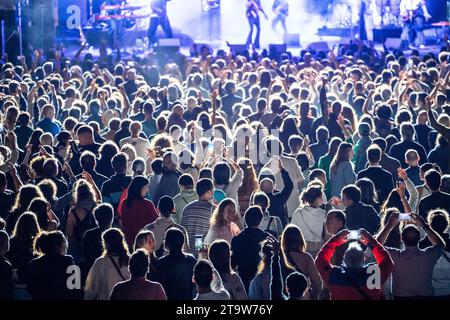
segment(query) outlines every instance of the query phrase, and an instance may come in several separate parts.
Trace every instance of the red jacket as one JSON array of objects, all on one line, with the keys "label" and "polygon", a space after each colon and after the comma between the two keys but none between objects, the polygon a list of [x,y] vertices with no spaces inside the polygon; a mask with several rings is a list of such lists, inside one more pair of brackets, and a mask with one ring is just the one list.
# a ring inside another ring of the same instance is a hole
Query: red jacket
[{"label": "red jacket", "polygon": [[137,200],[134,200],[130,208],[125,200],[122,204],[122,215],[121,219],[122,223],[122,229],[124,233],[128,245],[132,248],[136,236],[139,232],[142,229],[148,224],[152,223],[158,218],[158,214],[153,203],[146,199],[141,199]]},{"label": "red jacket", "polygon": [[342,266],[336,266],[331,264],[331,259],[336,248],[342,244],[339,239],[336,240],[330,239],[321,249],[316,257],[315,264],[324,282],[330,290],[332,300],[380,300],[384,298],[383,293],[383,285],[386,281],[393,270],[393,262],[390,255],[378,241],[374,240],[369,245],[375,258],[380,271],[380,288],[369,289],[367,283],[373,283],[370,278],[375,272],[367,269],[374,264],[369,264],[357,269],[349,268]]}]

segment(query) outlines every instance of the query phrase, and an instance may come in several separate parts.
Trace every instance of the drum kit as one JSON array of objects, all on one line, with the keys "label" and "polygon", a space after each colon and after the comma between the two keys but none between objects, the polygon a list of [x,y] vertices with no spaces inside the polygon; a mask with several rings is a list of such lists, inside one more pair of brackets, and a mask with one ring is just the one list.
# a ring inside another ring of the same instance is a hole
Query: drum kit
[{"label": "drum kit", "polygon": [[100,8],[100,13],[92,15],[88,22],[88,26],[98,29],[106,29],[110,28],[110,21],[122,21],[122,25],[125,30],[131,30],[136,28],[140,20],[151,17],[149,13],[140,13],[135,11],[141,11],[147,6],[137,5],[133,5],[128,3],[124,1],[116,0],[103,3]]}]

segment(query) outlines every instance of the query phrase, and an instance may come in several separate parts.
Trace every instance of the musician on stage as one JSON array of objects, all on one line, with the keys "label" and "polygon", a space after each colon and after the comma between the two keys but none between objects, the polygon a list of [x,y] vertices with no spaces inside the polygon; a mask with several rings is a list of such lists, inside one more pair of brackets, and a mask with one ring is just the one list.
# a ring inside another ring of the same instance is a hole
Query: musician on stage
[{"label": "musician on stage", "polygon": [[260,49],[260,42],[261,26],[259,12],[261,12],[265,17],[268,21],[268,17],[267,15],[262,7],[260,0],[247,0],[246,7],[246,14],[250,27],[250,31],[247,40],[246,45],[248,46],[252,43],[253,35],[253,31],[256,27],[256,35],[253,44],[254,49]]},{"label": "musician on stage", "polygon": [[275,17],[272,22],[272,29],[276,31],[276,28],[279,22],[281,24],[285,35],[287,33],[286,20],[289,14],[289,4],[288,0],[274,0],[273,7],[272,5],[272,10],[275,14]]},{"label": "musician on stage", "polygon": [[167,13],[167,2],[171,0],[151,0],[151,5],[152,11],[150,23],[148,33],[149,43],[152,47],[157,41],[156,34],[158,26],[161,26],[167,38],[172,38],[173,36],[171,25]]},{"label": "musician on stage", "polygon": [[221,0],[202,0],[202,14],[204,23],[203,24],[203,30],[206,31],[208,40],[219,40],[221,36]]},{"label": "musician on stage", "polygon": [[431,16],[428,12],[425,0],[402,0],[400,4],[400,14],[403,20],[403,29],[401,37],[403,41],[407,41],[411,47],[412,43],[417,47],[424,47],[425,39],[423,29],[424,31],[424,23],[429,20]]},{"label": "musician on stage", "polygon": [[[108,19],[110,29],[109,31],[111,48],[114,50],[120,50],[121,46],[121,42],[124,32],[124,23],[123,19],[119,18],[114,18],[109,20]],[[101,7],[103,12],[104,11],[106,15],[120,16],[122,12],[122,6],[126,4],[126,1],[122,0],[107,0]]]},{"label": "musician on stage", "polygon": [[[14,57],[13,50],[15,46],[13,45],[12,36],[15,30],[15,0],[2,0],[0,3],[0,36],[2,31],[4,30],[5,40],[5,48],[3,48],[3,44],[0,37],[0,60],[4,60],[3,55],[2,57],[3,49],[7,55],[8,54],[10,61]],[[4,22],[5,29],[3,30],[2,29],[1,21],[5,21]]]}]

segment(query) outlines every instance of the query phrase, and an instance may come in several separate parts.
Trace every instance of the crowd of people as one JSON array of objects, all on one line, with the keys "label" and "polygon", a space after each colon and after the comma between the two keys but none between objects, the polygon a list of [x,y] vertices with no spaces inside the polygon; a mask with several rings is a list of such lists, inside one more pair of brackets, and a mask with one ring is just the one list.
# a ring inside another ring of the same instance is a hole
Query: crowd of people
[{"label": "crowd of people", "polygon": [[264,52],[238,55],[219,50],[215,55],[206,48],[190,57],[180,55],[134,57],[129,60],[103,54],[97,60],[89,54],[68,59],[59,51],[35,52],[33,57],[20,58],[18,64],[6,63],[0,69],[0,299],[173,300],[323,300],[436,299],[450,297],[450,237],[448,232],[450,204],[450,48],[443,47],[440,53],[378,52],[360,42],[341,47],[339,55],[329,52],[302,51],[299,58],[286,53],[275,59]]}]

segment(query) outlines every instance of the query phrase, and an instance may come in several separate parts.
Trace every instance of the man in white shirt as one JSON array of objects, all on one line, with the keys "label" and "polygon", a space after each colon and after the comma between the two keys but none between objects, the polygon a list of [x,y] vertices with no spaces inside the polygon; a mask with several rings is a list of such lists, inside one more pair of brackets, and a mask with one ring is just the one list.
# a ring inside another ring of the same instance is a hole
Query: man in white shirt
[{"label": "man in white shirt", "polygon": [[141,137],[140,136],[142,130],[142,126],[140,122],[136,121],[133,121],[130,126],[129,129],[131,136],[127,138],[120,140],[120,147],[121,147],[126,144],[128,144],[132,145],[135,149],[137,156],[143,158],[143,159],[147,159],[148,157],[146,152],[150,147],[150,143],[148,140]]},{"label": "man in white shirt", "polygon": [[425,39],[423,30],[424,28],[424,22],[429,20],[431,16],[428,12],[425,0],[402,0],[400,4],[400,15],[404,23],[403,27],[402,36],[401,35],[402,40],[407,41],[410,45],[414,44],[423,48]]}]

